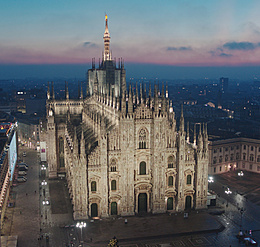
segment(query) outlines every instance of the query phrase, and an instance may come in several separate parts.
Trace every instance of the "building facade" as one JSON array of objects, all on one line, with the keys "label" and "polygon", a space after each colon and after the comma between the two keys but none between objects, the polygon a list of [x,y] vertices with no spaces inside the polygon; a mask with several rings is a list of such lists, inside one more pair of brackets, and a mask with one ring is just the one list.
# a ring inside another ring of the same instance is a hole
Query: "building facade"
[{"label": "building facade", "polygon": [[[52,86],[52,91],[48,86],[47,99],[47,159],[50,178],[55,178],[61,173],[66,174],[69,191],[72,201],[75,220],[93,217],[108,217],[112,215],[133,215],[146,212],[159,213],[183,211],[191,208],[200,209],[206,207],[208,182],[208,138],[206,126],[199,126],[192,137],[189,136],[189,127],[184,128],[183,110],[177,127],[174,111],[168,97],[168,91],[163,85],[161,90],[155,85],[152,93],[151,84],[147,93],[144,85],[130,85],[126,91],[124,67],[120,65],[121,81],[116,83],[118,77],[111,78],[103,77],[103,82],[96,77],[94,85],[90,77],[93,71],[88,71],[89,85],[89,91],[84,99],[82,90],[78,99],[70,99],[67,83],[65,93],[65,99],[57,100]],[[116,63],[111,58],[108,43],[109,38],[106,19],[106,28],[104,38],[104,52],[101,64],[108,62]],[[102,66],[93,74],[104,73],[116,74],[117,67]]]},{"label": "building facade", "polygon": [[209,154],[210,159],[209,164],[209,174],[213,175],[239,169],[242,170],[248,170],[248,171],[260,173],[260,140],[247,138],[232,138],[234,139],[229,139],[213,141],[209,142]]}]

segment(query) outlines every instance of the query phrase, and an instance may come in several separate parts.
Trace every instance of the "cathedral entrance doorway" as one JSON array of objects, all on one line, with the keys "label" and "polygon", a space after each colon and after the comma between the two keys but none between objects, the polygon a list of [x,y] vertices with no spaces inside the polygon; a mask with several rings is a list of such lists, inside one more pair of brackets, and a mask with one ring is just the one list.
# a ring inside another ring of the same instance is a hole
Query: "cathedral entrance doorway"
[{"label": "cathedral entrance doorway", "polygon": [[190,209],[191,209],[191,196],[186,196],[185,203],[185,210]]},{"label": "cathedral entrance doorway", "polygon": [[111,215],[117,215],[117,203],[116,202],[112,202],[111,205]]},{"label": "cathedral entrance doorway", "polygon": [[140,193],[138,197],[138,213],[143,213],[147,212],[147,194],[145,193]]},{"label": "cathedral entrance doorway", "polygon": [[173,197],[169,197],[167,200],[167,210],[173,210]]},{"label": "cathedral entrance doorway", "polygon": [[91,217],[97,217],[98,215],[98,207],[96,203],[92,203],[91,206]]}]

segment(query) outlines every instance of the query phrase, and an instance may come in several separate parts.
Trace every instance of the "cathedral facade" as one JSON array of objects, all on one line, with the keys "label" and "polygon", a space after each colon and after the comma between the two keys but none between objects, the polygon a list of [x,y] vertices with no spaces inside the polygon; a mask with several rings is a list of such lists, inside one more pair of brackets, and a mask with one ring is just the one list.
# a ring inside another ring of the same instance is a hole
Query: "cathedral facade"
[{"label": "cathedral facade", "polygon": [[87,75],[88,83],[87,94],[85,98],[81,89],[78,99],[70,99],[68,85],[65,86],[65,99],[55,99],[54,90],[48,87],[47,98],[47,153],[49,177],[54,179],[60,173],[65,173],[72,202],[75,221],[92,217],[108,217],[116,215],[124,216],[147,212],[154,213],[177,212],[192,208],[199,209],[206,207],[208,182],[208,139],[206,126],[195,126],[194,133],[190,139],[188,124],[185,132],[183,113],[181,115],[178,127],[176,122],[174,110],[168,96],[167,86],[162,85],[161,90],[155,85],[152,91],[150,84],[148,91],[144,85],[130,85],[126,90],[126,83],[124,65],[121,59],[118,68],[112,59],[109,49],[110,37],[106,18],[106,27],[104,37],[104,54],[97,70],[93,64]]}]

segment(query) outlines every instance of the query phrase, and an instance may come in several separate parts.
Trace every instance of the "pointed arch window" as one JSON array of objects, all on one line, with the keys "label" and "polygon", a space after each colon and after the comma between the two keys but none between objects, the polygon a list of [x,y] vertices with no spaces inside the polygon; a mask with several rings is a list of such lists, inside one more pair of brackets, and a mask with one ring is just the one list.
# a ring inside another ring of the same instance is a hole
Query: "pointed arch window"
[{"label": "pointed arch window", "polygon": [[175,166],[175,158],[173,156],[169,156],[168,159],[167,164],[168,162],[168,168],[174,168]]},{"label": "pointed arch window", "polygon": [[147,147],[146,142],[147,142],[146,137],[147,137],[146,135],[146,131],[145,129],[141,129],[139,133],[139,149],[146,149],[146,145]]},{"label": "pointed arch window", "polygon": [[169,176],[168,181],[168,186],[173,186],[173,176]]},{"label": "pointed arch window", "polygon": [[190,185],[191,183],[191,175],[187,175],[187,185]]},{"label": "pointed arch window", "polygon": [[96,192],[97,190],[96,181],[92,181],[91,184],[91,190],[92,192]]},{"label": "pointed arch window", "polygon": [[111,190],[114,191],[116,190],[116,180],[112,180],[111,183]]},{"label": "pointed arch window", "polygon": [[145,175],[146,173],[146,162],[142,161],[140,164],[140,175]]},{"label": "pointed arch window", "polygon": [[117,171],[116,166],[116,160],[114,159],[112,159],[110,163],[110,171],[112,172],[116,172]]}]

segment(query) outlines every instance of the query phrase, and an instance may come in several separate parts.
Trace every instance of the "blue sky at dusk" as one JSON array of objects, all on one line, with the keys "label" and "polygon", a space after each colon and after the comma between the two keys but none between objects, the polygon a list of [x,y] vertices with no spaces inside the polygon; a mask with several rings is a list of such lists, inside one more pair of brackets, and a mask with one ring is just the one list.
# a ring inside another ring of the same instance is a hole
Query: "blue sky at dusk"
[{"label": "blue sky at dusk", "polygon": [[[0,6],[1,23],[0,28],[0,79],[13,78],[20,78],[28,76],[47,76],[50,65],[59,65],[59,69],[50,69],[50,76],[62,76],[61,65],[71,66],[64,75],[74,77],[84,77],[84,73],[89,67],[92,57],[96,57],[96,63],[103,50],[104,17],[107,12],[111,39],[111,49],[114,57],[123,57],[127,71],[129,77],[148,76],[161,78],[170,77],[190,78],[194,77],[218,77],[225,76],[251,78],[260,76],[260,0],[254,0],[246,1],[242,0],[194,1],[177,0],[161,1],[152,0],[135,1],[91,1],[81,0],[73,1],[69,0],[37,1],[30,0],[16,1],[1,1]],[[178,67],[183,71],[178,73]],[[40,65],[44,65],[41,70]]]}]

